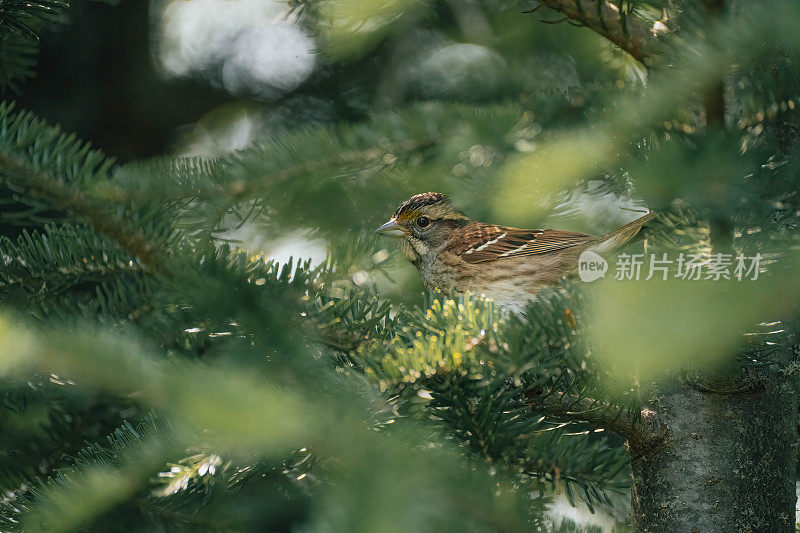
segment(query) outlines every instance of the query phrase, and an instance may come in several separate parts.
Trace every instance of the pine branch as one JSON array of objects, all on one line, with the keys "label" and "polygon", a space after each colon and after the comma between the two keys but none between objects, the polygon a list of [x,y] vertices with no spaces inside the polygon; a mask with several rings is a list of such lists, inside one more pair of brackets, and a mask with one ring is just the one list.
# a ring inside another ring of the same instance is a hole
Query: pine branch
[{"label": "pine branch", "polygon": [[41,20],[51,20],[68,6],[67,2],[60,0],[5,0],[0,6],[0,31],[7,33],[22,32],[36,39],[35,23]]},{"label": "pine branch", "polygon": [[74,135],[66,135],[59,128],[49,126],[26,112],[14,113],[14,104],[2,103],[0,107],[0,180],[15,189],[29,193],[33,197],[69,214],[81,221],[89,223],[95,230],[116,242],[141,259],[144,264],[154,268],[165,253],[160,243],[146,236],[140,226],[135,224],[102,201],[94,199],[82,189],[86,184],[107,179],[107,172],[114,163],[100,152],[77,140]]},{"label": "pine branch", "polygon": [[80,450],[71,466],[62,468],[54,475],[36,485],[21,488],[6,502],[0,515],[0,522],[7,530],[52,530],[57,522],[59,530],[68,530],[81,525],[86,525],[91,519],[116,506],[128,504],[127,500],[146,490],[151,475],[175,449],[171,437],[171,430],[168,425],[151,413],[135,428],[127,421],[106,438],[107,444],[92,443]]},{"label": "pine branch", "polygon": [[[175,425],[175,442],[183,446],[198,434],[222,453],[280,455],[308,442],[336,458],[336,466],[346,472],[356,472],[351,485],[346,481],[326,493],[335,506],[320,518],[339,530],[362,530],[365,522],[359,513],[365,508],[379,510],[366,520],[384,530],[396,517],[409,515],[428,517],[441,515],[436,525],[445,530],[466,523],[520,530],[518,504],[525,503],[512,494],[492,492],[494,481],[483,474],[465,469],[450,448],[416,448],[410,443],[418,443],[425,437],[406,422],[394,438],[382,438],[364,425],[365,408],[372,403],[340,380],[329,381],[327,387],[306,385],[320,369],[307,363],[288,382],[289,387],[269,386],[256,367],[239,361],[234,365],[216,366],[192,364],[166,365],[141,345],[119,337],[89,332],[72,334],[68,343],[63,342],[63,335],[43,335],[35,340],[18,329],[13,332],[30,340],[13,346],[3,334],[0,357],[7,364],[12,354],[18,362],[73,376],[79,387],[96,387],[127,396],[134,392],[138,400],[167,414]],[[63,512],[64,522],[75,528],[90,523],[102,512],[129,501],[140,490],[155,461],[164,461],[165,448],[147,448],[142,455],[128,454],[120,458],[127,469],[123,472],[101,465],[80,476],[77,484],[48,491],[45,501],[33,509],[29,519],[35,524]],[[409,487],[425,486],[428,497],[421,498],[414,491],[401,489],[388,502],[384,495],[364,490],[359,472],[368,472],[378,486],[388,486],[397,479],[397,470],[404,471],[404,483]],[[231,338],[237,358],[263,364],[264,351],[246,339]],[[360,450],[366,446],[373,451],[367,458]],[[410,527],[416,531],[423,524],[417,519]],[[76,505],[76,500],[83,498],[87,505]],[[298,390],[307,387],[304,395]]]},{"label": "pine branch", "polygon": [[652,444],[659,441],[663,436],[663,431],[658,420],[654,418],[646,418],[640,413],[633,413],[617,406],[613,406],[601,401],[584,396],[555,392],[540,394],[534,391],[527,391],[524,396],[532,409],[539,413],[558,418],[564,418],[569,420],[586,422],[596,428],[606,429],[626,438],[638,442]]},{"label": "pine branch", "polygon": [[584,501],[592,511],[600,505],[610,510],[615,506],[609,495],[623,493],[630,488],[632,482],[628,455],[623,447],[613,444],[602,434],[590,430],[568,433],[565,428],[540,432],[528,438],[529,443],[521,465],[526,475],[533,478],[533,486],[539,490],[543,488],[557,493],[563,490],[571,504],[575,505],[578,499]]},{"label": "pine branch", "polygon": [[619,9],[606,0],[541,0],[542,4],[565,15],[569,19],[575,21],[591,29],[614,43],[644,65],[652,66],[657,40],[651,31],[632,16],[627,16]]},{"label": "pine branch", "polygon": [[46,22],[51,22],[68,7],[68,3],[62,0],[5,0],[0,3],[0,92],[6,88],[17,91],[19,83],[35,75],[36,58],[39,30]]},{"label": "pine branch", "polygon": [[72,320],[77,311],[91,319],[101,316],[116,318],[128,318],[131,311],[141,306],[147,299],[149,291],[145,268],[127,251],[85,226],[44,226],[41,231],[23,231],[16,241],[0,236],[0,256],[4,261],[4,267],[0,273],[0,300],[41,318],[47,315],[60,315]]},{"label": "pine branch", "polygon": [[[0,491],[9,494],[26,485],[30,486],[38,478],[46,478],[71,461],[71,457],[84,446],[87,440],[95,440],[104,436],[119,424],[121,411],[130,411],[130,401],[117,402],[107,396],[95,395],[88,398],[73,398],[74,383],[67,379],[46,373],[36,374],[21,382],[6,377],[0,380],[0,408],[3,412],[0,422],[0,441],[6,451],[0,458]],[[23,421],[38,417],[39,423],[29,424]]]},{"label": "pine branch", "polygon": [[95,230],[117,242],[138,257],[149,266],[154,266],[163,252],[157,244],[147,239],[139,229],[131,227],[126,221],[109,213],[83,193],[67,186],[45,171],[37,171],[20,159],[5,153],[0,153],[0,173],[6,181],[28,189],[33,195],[72,214],[77,219],[89,223]]},{"label": "pine branch", "polygon": [[[166,199],[180,202],[186,209],[186,219],[196,222],[194,229],[200,235],[218,231],[218,222],[225,214],[240,223],[251,213],[267,213],[258,220],[265,227],[276,231],[298,226],[312,228],[327,236],[340,235],[365,221],[362,199],[368,194],[370,205],[386,202],[386,209],[397,202],[398,190],[410,194],[422,187],[438,186],[430,181],[431,168],[451,168],[462,161],[460,153],[477,144],[491,147],[499,160],[507,153],[515,151],[517,141],[528,138],[530,130],[519,105],[507,104],[484,107],[445,103],[425,102],[400,111],[379,114],[364,122],[302,128],[273,138],[230,156],[209,162],[183,160],[167,165],[162,161],[119,170],[108,184],[95,189],[98,195],[111,201],[126,199],[139,206]],[[186,177],[165,185],[160,169]],[[381,197],[372,186],[378,178],[384,183]],[[325,202],[326,210],[305,208],[320,202]],[[442,181],[453,178],[445,172],[436,172]],[[237,206],[246,206],[238,216],[232,210]]]}]

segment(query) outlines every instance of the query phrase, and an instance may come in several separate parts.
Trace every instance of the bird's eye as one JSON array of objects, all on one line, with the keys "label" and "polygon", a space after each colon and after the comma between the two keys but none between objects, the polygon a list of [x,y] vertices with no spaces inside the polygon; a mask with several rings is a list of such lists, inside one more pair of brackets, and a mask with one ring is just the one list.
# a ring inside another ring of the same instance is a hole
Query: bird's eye
[{"label": "bird's eye", "polygon": [[431,220],[427,217],[423,216],[416,218],[416,224],[420,227],[425,227],[429,225]]}]

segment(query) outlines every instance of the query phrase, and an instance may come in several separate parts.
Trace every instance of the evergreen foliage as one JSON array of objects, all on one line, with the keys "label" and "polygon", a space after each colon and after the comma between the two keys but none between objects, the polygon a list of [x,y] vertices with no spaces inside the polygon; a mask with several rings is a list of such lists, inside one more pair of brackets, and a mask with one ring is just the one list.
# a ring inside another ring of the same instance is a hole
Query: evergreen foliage
[{"label": "evergreen foliage", "polygon": [[[792,2],[733,2],[720,22],[691,2],[611,2],[623,21],[649,29],[624,39],[645,38],[633,59],[588,31],[535,22],[558,22],[555,11],[523,16],[524,5],[509,1],[479,3],[495,37],[474,36],[454,22],[453,8],[431,2],[292,2],[296,14],[318,38],[336,98],[349,99],[343,119],[298,127],[214,160],[164,157],[124,165],[9,101],[0,105],[0,484],[0,526],[4,531],[225,529],[230,530],[412,531],[553,529],[544,507],[562,493],[572,503],[617,513],[632,483],[625,439],[637,438],[650,423],[641,411],[648,384],[633,379],[626,354],[657,378],[688,363],[663,346],[650,357],[637,349],[645,342],[676,336],[686,322],[747,298],[749,311],[724,314],[684,341],[688,348],[720,348],[721,356],[694,364],[735,373],[769,365],[793,376],[797,354],[800,152],[797,137],[799,8]],[[525,315],[510,315],[479,295],[425,294],[404,280],[395,249],[368,235],[402,198],[424,190],[445,190],[472,216],[523,225],[559,221],[559,199],[615,193],[640,197],[664,215],[649,251],[763,254],[763,285],[707,284],[688,295],[666,282],[657,304],[637,296],[641,288],[594,290],[567,281],[530,303]],[[0,85],[16,90],[32,72],[36,34],[68,5],[60,1],[0,2]],[[482,88],[471,72],[434,94],[425,88],[412,44],[440,28],[440,39],[478,43],[495,52],[496,85]],[[242,227],[276,238],[300,228],[329,246],[327,260],[275,262],[236,240]],[[418,77],[389,104],[352,96],[375,89],[375,77]],[[713,125],[706,94],[724,80],[729,113]],[[334,70],[372,63],[381,76],[342,81]],[[560,87],[562,72],[536,68],[551,60],[576,78]],[[577,20],[567,11],[569,21],[594,29],[596,13]],[[661,19],[672,31],[656,38],[649,30]],[[525,51],[534,44],[547,51],[543,59]],[[588,180],[607,182],[592,194]]]},{"label": "evergreen foliage", "polygon": [[0,5],[0,31],[3,35],[0,39],[0,91],[4,92],[8,89],[15,91],[19,89],[19,84],[35,74],[38,33],[45,24],[54,21],[68,6],[67,2],[60,0],[7,0]]}]

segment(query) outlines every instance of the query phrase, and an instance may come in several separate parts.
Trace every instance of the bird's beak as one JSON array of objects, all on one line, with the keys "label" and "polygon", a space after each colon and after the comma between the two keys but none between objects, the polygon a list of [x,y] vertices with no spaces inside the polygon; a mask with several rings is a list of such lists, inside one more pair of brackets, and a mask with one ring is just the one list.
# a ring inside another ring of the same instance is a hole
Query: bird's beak
[{"label": "bird's beak", "polygon": [[403,237],[406,233],[404,229],[397,223],[396,218],[393,218],[381,226],[376,230],[376,233],[386,236],[397,237]]}]

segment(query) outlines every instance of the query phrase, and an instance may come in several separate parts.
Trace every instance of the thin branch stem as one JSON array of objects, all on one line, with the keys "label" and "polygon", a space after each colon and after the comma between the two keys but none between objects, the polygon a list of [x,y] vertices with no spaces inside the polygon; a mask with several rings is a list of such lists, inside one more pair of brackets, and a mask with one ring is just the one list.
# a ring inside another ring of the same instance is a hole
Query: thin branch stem
[{"label": "thin branch stem", "polygon": [[654,444],[662,439],[663,431],[659,421],[654,418],[647,418],[640,414],[632,416],[619,407],[614,407],[589,397],[581,397],[557,392],[538,394],[529,390],[525,395],[531,408],[546,415],[578,421],[586,422],[595,427],[609,430],[637,443]]},{"label": "thin branch stem", "polygon": [[604,0],[541,0],[542,4],[552,9],[562,13],[567,17],[584,25],[611,41],[644,65],[650,67],[654,56],[654,46],[658,40],[646,27],[631,16],[626,16],[615,6]]},{"label": "thin branch stem", "polygon": [[0,152],[0,179],[13,183],[30,191],[32,195],[48,202],[57,207],[90,224],[95,230],[116,242],[137,257],[146,265],[152,268],[157,266],[160,259],[164,254],[159,244],[147,239],[142,232],[120,217],[103,209],[94,201],[80,192],[71,188],[47,172],[32,168],[19,158],[9,154]]}]

